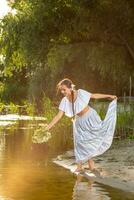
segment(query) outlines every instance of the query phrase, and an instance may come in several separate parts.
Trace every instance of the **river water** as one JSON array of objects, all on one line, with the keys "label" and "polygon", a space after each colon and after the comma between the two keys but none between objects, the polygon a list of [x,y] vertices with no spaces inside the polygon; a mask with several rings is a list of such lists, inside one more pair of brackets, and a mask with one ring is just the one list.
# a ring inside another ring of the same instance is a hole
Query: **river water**
[{"label": "river water", "polygon": [[[64,149],[59,147],[55,149],[47,144],[32,144],[31,137],[33,129],[29,129],[29,124],[25,123],[19,123],[16,127],[12,128],[2,128],[0,131],[0,200],[107,200],[111,199],[116,200],[134,200],[134,193],[129,193],[106,186],[90,181],[88,181],[80,176],[77,177],[73,175],[67,170],[61,167],[57,166],[52,162],[52,158],[59,154],[59,151],[62,152],[66,150],[66,148]],[[59,138],[63,135],[59,133]]]}]

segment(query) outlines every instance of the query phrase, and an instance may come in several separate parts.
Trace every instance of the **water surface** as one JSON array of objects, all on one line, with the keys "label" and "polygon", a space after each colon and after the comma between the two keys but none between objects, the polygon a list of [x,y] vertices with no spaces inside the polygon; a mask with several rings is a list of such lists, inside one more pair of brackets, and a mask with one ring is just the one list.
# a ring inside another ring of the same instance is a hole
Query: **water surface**
[{"label": "water surface", "polygon": [[[13,129],[7,129],[5,128],[0,130],[0,200],[91,200],[100,200],[104,199],[109,200],[109,199],[120,200],[130,200],[134,199],[134,195],[131,193],[129,193],[89,181],[79,176],[77,177],[73,175],[67,170],[52,163],[52,158],[62,152],[66,151],[66,144],[64,149],[64,140],[62,144],[62,148],[60,149],[61,146],[51,148],[51,145],[45,144],[32,144],[31,140],[31,136],[34,129],[29,129],[29,123],[20,123]],[[59,136],[62,142],[62,134],[59,133]]]}]

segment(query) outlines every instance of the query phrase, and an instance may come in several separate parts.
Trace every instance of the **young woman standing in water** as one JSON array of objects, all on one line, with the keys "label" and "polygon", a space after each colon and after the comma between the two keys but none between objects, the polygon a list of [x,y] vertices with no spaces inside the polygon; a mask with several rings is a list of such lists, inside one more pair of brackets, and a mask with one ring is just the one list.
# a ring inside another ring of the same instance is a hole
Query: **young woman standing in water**
[{"label": "young woman standing in water", "polygon": [[[69,117],[73,118],[73,126],[74,148],[74,152],[77,165],[75,172],[80,172],[82,169],[82,163],[88,162],[89,169],[94,172],[96,171],[92,158],[99,155],[103,153],[111,146],[113,138],[116,122],[116,113],[117,97],[113,95],[105,94],[91,93],[85,90],[81,89],[76,90],[72,81],[66,78],[62,80],[58,83],[57,88],[64,96],[61,101],[59,107],[59,111],[58,113],[47,126],[45,130],[50,130],[62,117],[64,114]],[[95,110],[91,107],[88,104],[91,98],[96,99],[108,98],[113,101],[110,103],[104,120],[102,120]]]}]

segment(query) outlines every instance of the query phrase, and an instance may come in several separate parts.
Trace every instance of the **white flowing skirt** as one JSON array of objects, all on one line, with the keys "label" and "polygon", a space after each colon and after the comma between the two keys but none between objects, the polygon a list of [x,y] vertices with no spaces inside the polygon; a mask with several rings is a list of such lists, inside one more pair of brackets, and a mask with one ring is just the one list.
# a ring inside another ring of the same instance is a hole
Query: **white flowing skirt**
[{"label": "white flowing skirt", "polygon": [[82,163],[94,157],[102,154],[111,146],[115,129],[116,121],[116,115],[117,100],[115,99],[109,104],[105,118],[102,121],[100,117],[94,109],[90,107],[89,111],[87,111],[84,115],[80,116],[76,116],[75,120],[73,122],[73,127],[74,147],[74,152],[76,160],[76,163],[82,162]]}]

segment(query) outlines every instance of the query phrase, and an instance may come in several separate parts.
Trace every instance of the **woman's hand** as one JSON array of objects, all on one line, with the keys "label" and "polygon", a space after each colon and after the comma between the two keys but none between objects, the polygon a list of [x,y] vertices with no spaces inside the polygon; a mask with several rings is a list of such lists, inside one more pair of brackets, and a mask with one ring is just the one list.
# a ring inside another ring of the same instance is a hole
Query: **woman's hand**
[{"label": "woman's hand", "polygon": [[49,131],[50,127],[49,124],[42,124],[44,123],[38,125],[46,131]]},{"label": "woman's hand", "polygon": [[63,111],[59,111],[58,113],[52,120],[49,124],[44,124],[44,129],[45,131],[49,131],[61,118],[64,114],[64,112]]},{"label": "woman's hand", "polygon": [[113,99],[117,99],[117,96],[113,95],[110,95],[110,99],[115,100]]},{"label": "woman's hand", "polygon": [[45,129],[45,131],[49,131],[50,129],[50,128],[49,124],[46,124]]}]

